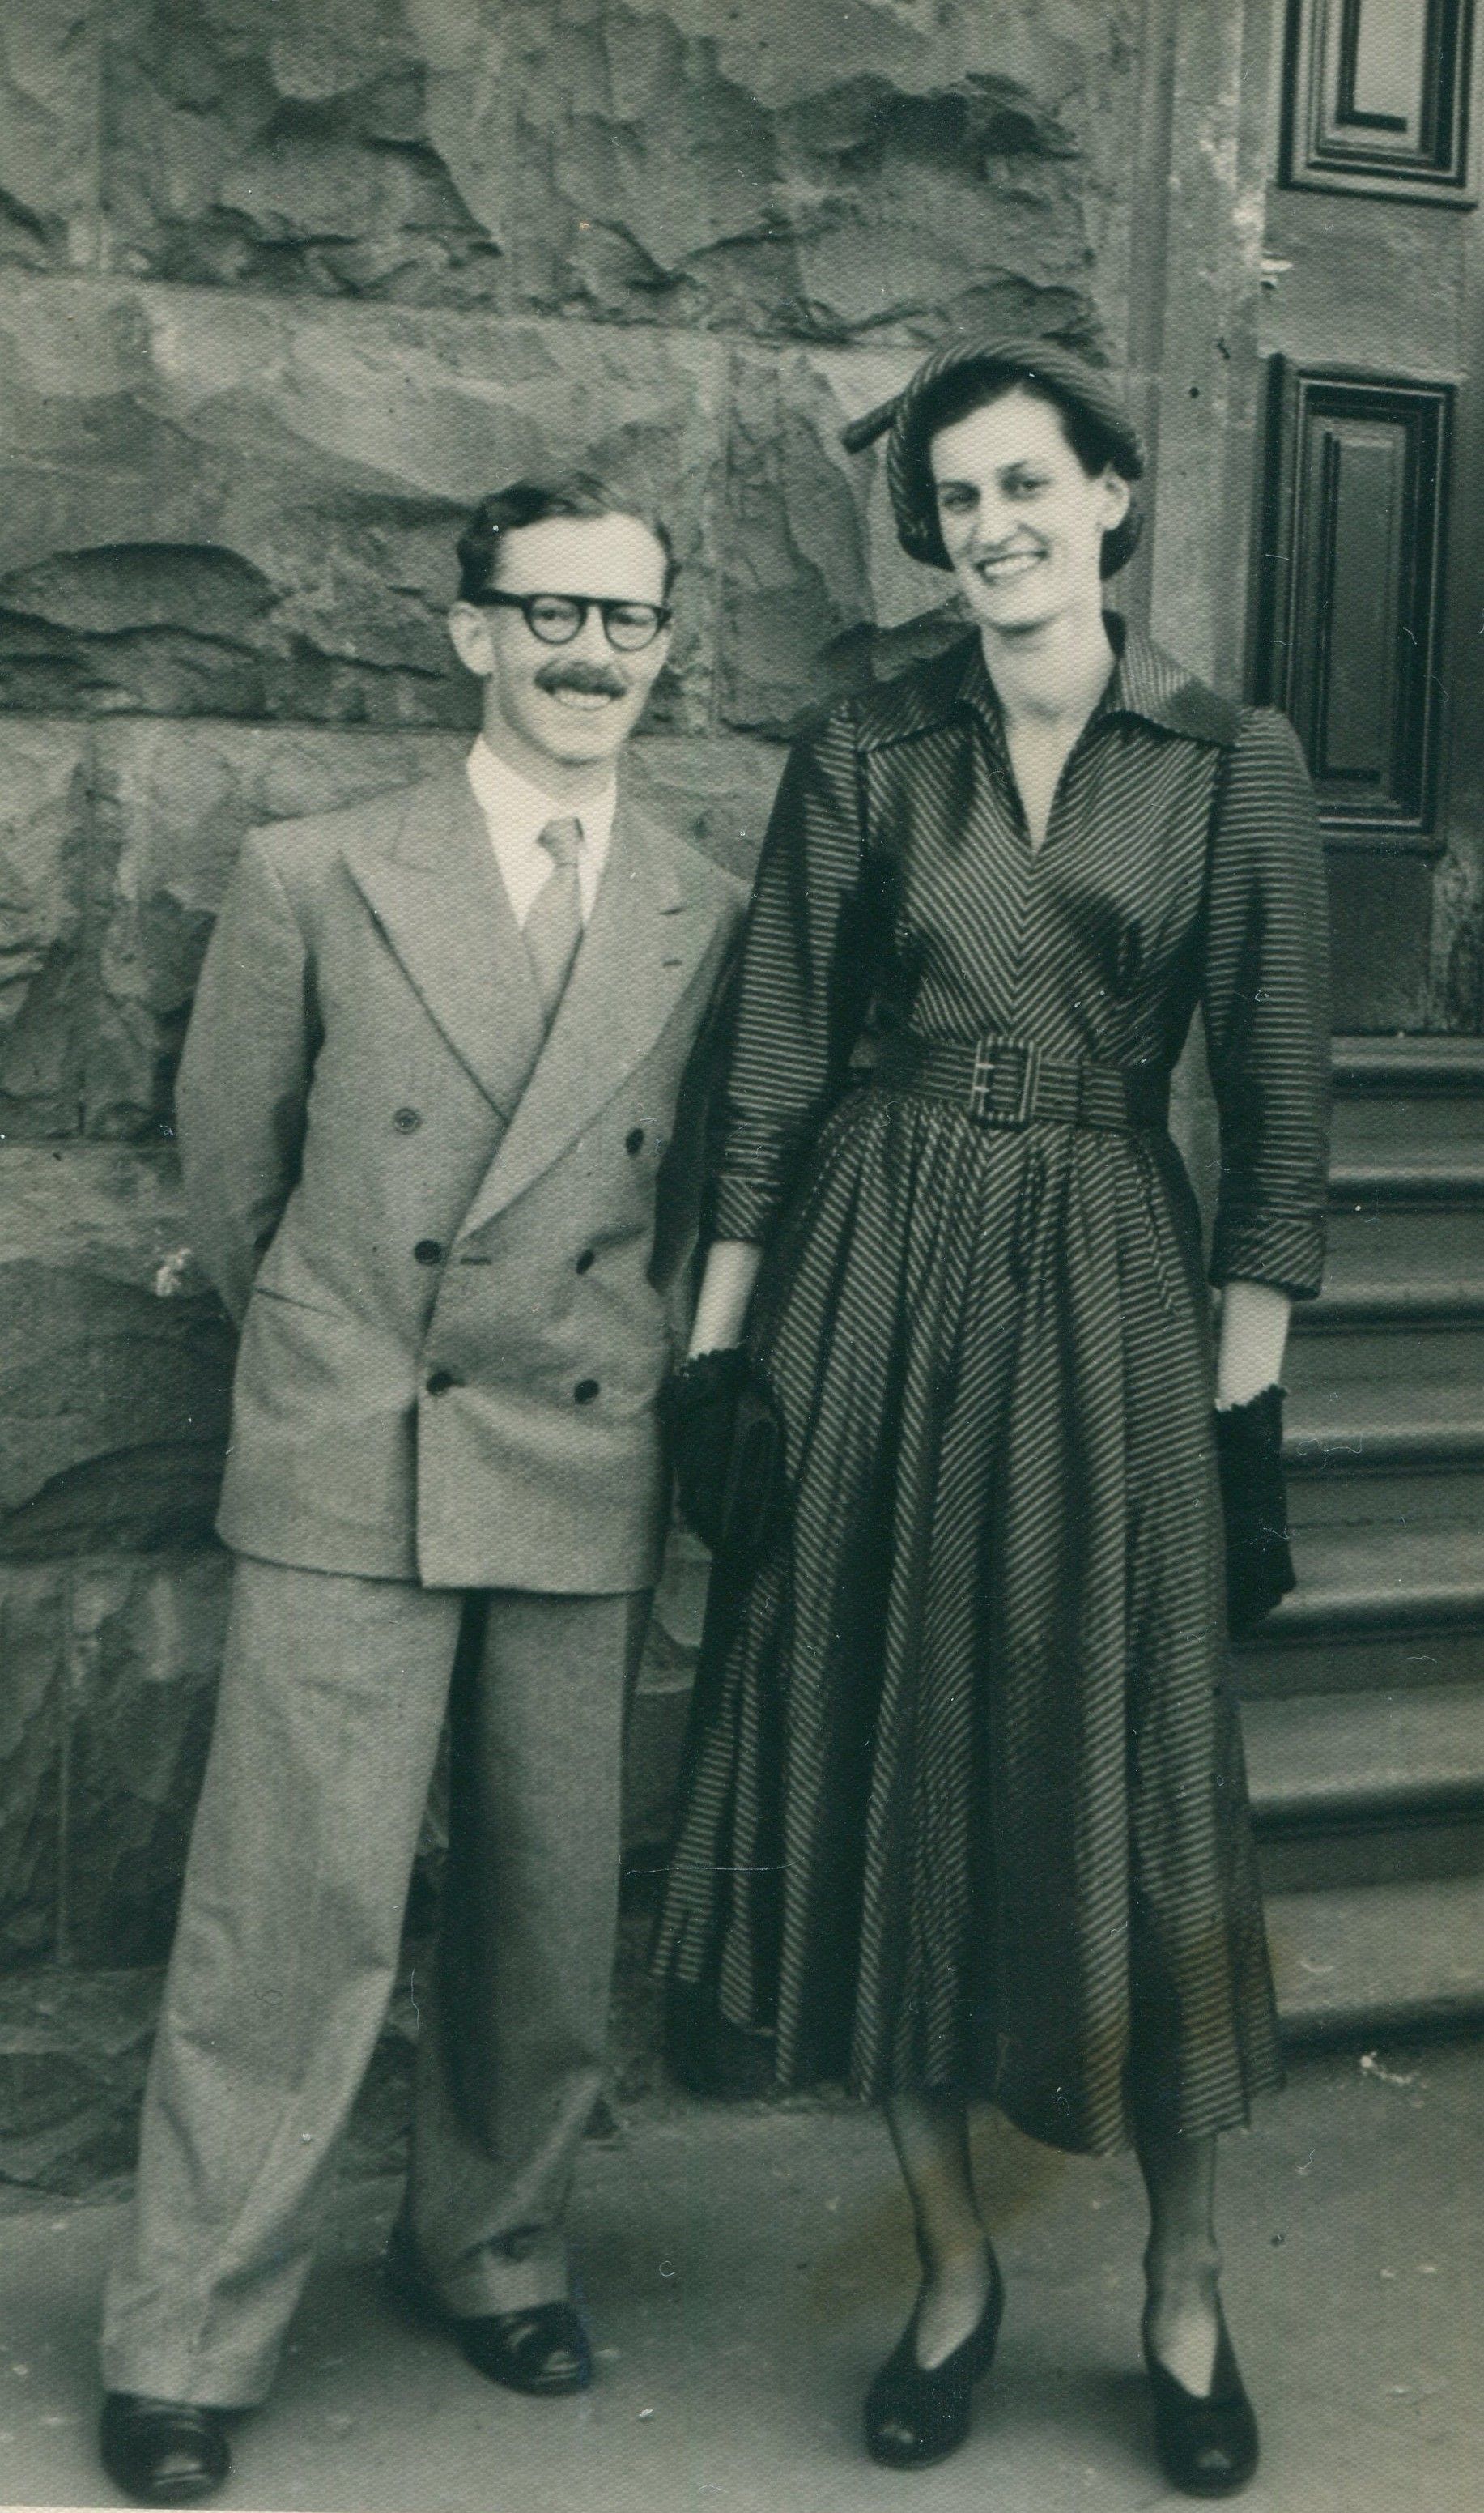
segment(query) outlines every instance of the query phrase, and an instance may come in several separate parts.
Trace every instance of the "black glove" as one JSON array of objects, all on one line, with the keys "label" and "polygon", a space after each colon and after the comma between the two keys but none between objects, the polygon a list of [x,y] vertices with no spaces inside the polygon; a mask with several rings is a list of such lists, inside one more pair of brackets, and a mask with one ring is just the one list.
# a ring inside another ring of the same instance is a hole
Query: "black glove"
[{"label": "black glove", "polygon": [[1244,1637],[1295,1585],[1281,1457],[1283,1390],[1272,1384],[1245,1404],[1215,1412],[1216,1444],[1225,1525],[1229,1629],[1234,1638]]},{"label": "black glove", "polygon": [[770,1398],[754,1376],[744,1345],[694,1356],[665,1383],[658,1399],[683,1519],[712,1550],[748,1562],[762,1550],[775,1526],[782,1490],[783,1427]]}]

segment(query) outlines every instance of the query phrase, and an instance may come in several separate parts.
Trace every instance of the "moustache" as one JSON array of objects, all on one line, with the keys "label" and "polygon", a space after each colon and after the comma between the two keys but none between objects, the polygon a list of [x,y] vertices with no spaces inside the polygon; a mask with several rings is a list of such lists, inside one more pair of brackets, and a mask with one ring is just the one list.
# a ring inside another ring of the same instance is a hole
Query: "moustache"
[{"label": "moustache", "polygon": [[584,694],[596,694],[616,698],[627,695],[630,683],[614,669],[575,660],[565,664],[549,664],[536,671],[536,685],[551,694],[566,689]]}]

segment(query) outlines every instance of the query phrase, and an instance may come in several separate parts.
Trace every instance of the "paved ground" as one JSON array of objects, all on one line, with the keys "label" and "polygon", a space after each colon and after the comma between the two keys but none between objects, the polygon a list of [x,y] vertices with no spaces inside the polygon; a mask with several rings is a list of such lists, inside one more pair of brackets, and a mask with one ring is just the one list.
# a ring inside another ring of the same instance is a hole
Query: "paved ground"
[{"label": "paved ground", "polygon": [[[866,2513],[910,2499],[915,2513],[1116,2513],[1169,2501],[1152,2461],[1137,2353],[1142,2211],[1132,2164],[1059,2160],[987,2122],[978,2150],[1010,2292],[999,2354],[967,2450],[936,2473],[897,2478],[865,2461],[856,2439],[862,2385],[903,2320],[915,2278],[907,2223],[884,2134],[875,2117],[801,2106],[722,2109],[649,2099],[583,2156],[581,2275],[599,2353],[599,2381],[580,2402],[530,2404],[492,2390],[437,2336],[402,2321],[383,2294],[374,2263],[396,2193],[385,2178],[345,2187],[273,2402],[235,2429],[236,2473],[223,2506],[332,2513]],[[1265,2467],[1244,2502],[1250,2513],[1473,2513],[1484,2501],[1484,2045],[1308,2059],[1250,2134],[1227,2141],[1223,2217],[1230,2318],[1264,2424]],[[50,2203],[0,2217],[0,2502],[56,2506],[107,2499],[93,2458],[93,2327],[115,2210]]]}]

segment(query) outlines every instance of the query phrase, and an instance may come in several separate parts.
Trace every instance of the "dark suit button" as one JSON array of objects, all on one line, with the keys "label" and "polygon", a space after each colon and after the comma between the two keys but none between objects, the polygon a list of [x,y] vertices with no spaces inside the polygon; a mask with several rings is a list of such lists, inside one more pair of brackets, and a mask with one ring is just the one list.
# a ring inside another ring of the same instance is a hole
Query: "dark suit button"
[{"label": "dark suit button", "polygon": [[410,1134],[417,1130],[422,1122],[420,1112],[412,1107],[404,1105],[398,1108],[394,1113],[392,1123],[399,1133]]},{"label": "dark suit button", "polygon": [[442,1260],[445,1253],[442,1243],[432,1239],[423,1239],[415,1244],[412,1252],[414,1259],[417,1263],[430,1266],[439,1264]]},{"label": "dark suit button", "polygon": [[588,1404],[597,1398],[600,1392],[600,1383],[594,1378],[585,1378],[577,1383],[573,1392],[575,1402],[580,1405]]},{"label": "dark suit button", "polygon": [[642,1150],[645,1138],[643,1127],[636,1127],[631,1130],[626,1138],[625,1148],[630,1156],[635,1156]]},{"label": "dark suit button", "polygon": [[432,1396],[438,1396],[461,1384],[461,1380],[456,1374],[446,1369],[440,1369],[431,1374],[426,1382],[426,1392]]},{"label": "dark suit button", "polygon": [[578,1274],[585,1274],[591,1267],[595,1261],[596,1253],[591,1247],[583,1251],[577,1257],[575,1261],[575,1269]]}]

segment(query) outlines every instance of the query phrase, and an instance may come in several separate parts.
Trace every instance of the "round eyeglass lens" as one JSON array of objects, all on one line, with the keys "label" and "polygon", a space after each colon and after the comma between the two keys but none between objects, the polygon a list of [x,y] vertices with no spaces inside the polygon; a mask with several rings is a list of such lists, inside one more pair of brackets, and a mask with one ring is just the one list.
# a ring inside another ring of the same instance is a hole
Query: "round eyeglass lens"
[{"label": "round eyeglass lens", "polygon": [[660,630],[661,615],[655,606],[644,603],[614,602],[605,610],[605,624],[607,635],[614,648],[621,651],[637,651],[651,643]]},{"label": "round eyeglass lens", "polygon": [[563,644],[570,641],[579,633],[586,606],[572,599],[557,596],[539,596],[523,605],[528,625],[537,638],[549,644]]}]

